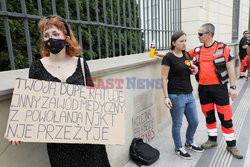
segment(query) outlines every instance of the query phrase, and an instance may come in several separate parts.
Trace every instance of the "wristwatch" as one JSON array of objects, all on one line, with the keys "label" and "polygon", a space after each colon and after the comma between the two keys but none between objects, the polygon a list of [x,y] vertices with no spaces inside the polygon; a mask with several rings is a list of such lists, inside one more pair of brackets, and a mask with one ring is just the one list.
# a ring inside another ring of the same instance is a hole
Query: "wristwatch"
[{"label": "wristwatch", "polygon": [[236,89],[236,85],[234,85],[230,86],[231,89],[235,90]]}]

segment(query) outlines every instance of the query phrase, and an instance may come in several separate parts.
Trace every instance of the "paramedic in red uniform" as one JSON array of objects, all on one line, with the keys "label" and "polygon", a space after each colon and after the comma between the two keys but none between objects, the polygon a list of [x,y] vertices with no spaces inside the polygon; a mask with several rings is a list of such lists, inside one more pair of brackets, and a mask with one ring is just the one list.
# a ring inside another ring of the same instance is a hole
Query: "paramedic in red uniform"
[{"label": "paramedic in red uniform", "polygon": [[[197,79],[199,83],[199,87],[198,89],[202,112],[206,118],[206,125],[208,132],[208,140],[200,146],[205,149],[217,146],[217,124],[215,114],[215,107],[218,114],[219,118],[221,122],[221,129],[226,141],[227,145],[226,149],[236,158],[241,159],[243,158],[243,156],[236,147],[236,143],[235,132],[233,125],[232,118],[232,109],[229,102],[229,96],[233,101],[237,96],[236,85],[236,80],[234,66],[234,57],[230,52],[229,47],[223,43],[215,41],[213,37],[214,37],[215,28],[213,24],[207,23],[201,26],[198,31],[198,37],[200,41],[203,45],[192,50],[188,53],[194,58],[195,63],[199,66],[199,71],[197,75]],[[228,79],[230,86],[228,90],[227,85]]]},{"label": "paramedic in red uniform", "polygon": [[246,72],[247,66],[246,62],[248,58],[247,53],[247,49],[249,42],[249,40],[248,40],[250,37],[250,31],[247,31],[247,30],[243,32],[243,36],[240,41],[239,44],[239,55],[241,64],[240,67],[240,78],[245,78],[246,76]]}]

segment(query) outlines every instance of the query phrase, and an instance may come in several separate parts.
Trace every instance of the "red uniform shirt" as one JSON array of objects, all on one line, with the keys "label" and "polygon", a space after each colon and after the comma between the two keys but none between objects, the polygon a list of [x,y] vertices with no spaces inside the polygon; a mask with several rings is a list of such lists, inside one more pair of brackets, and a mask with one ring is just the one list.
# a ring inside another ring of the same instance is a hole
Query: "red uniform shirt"
[{"label": "red uniform shirt", "polygon": [[[205,47],[204,45],[200,48],[199,65],[199,84],[202,85],[209,85],[220,84],[220,82],[215,71],[216,69],[215,65],[214,64],[214,60],[213,55],[216,51],[218,43],[216,42],[214,42],[212,46],[208,47]],[[230,54],[230,50],[228,46],[225,46],[223,56],[225,57],[225,61],[227,62],[233,59],[233,55]],[[193,49],[189,51],[189,53],[191,57],[195,57],[196,55],[195,49]]]}]

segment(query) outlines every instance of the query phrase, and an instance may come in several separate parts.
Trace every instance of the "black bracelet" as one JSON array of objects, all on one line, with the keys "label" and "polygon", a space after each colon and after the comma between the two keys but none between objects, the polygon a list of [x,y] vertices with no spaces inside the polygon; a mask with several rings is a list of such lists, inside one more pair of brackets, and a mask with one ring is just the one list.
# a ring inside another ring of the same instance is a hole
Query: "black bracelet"
[{"label": "black bracelet", "polygon": [[170,97],[166,97],[164,98],[168,98]]}]

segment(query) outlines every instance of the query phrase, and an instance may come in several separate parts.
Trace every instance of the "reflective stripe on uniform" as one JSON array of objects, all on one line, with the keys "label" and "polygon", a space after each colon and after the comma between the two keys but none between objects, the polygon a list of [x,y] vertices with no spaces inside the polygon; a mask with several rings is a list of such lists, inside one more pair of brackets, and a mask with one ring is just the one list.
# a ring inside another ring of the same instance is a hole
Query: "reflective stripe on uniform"
[{"label": "reflective stripe on uniform", "polygon": [[[224,136],[226,141],[231,141],[235,140],[235,134],[233,129],[232,128],[233,132],[232,132],[229,134],[223,132],[223,136]],[[222,130],[223,130],[223,129],[222,128]]]},{"label": "reflective stripe on uniform", "polygon": [[214,60],[215,63],[225,62],[225,59],[223,55],[222,57],[220,57]]},{"label": "reflective stripe on uniform", "polygon": [[[212,128],[214,129],[208,129],[207,131],[209,136],[217,136],[218,130],[217,132],[217,128]],[[216,122],[215,123],[216,125]]]},{"label": "reflective stripe on uniform", "polygon": [[221,73],[222,77],[225,77],[228,73],[229,72],[225,71]]},{"label": "reflective stripe on uniform", "polygon": [[228,82],[228,79],[221,81],[222,84],[224,84]]},{"label": "reflective stripe on uniform", "polygon": [[222,55],[223,54],[223,50],[219,51],[218,51],[213,54],[213,56]]},{"label": "reflective stripe on uniform", "polygon": [[197,61],[199,61],[199,54],[195,55],[196,62]]}]

